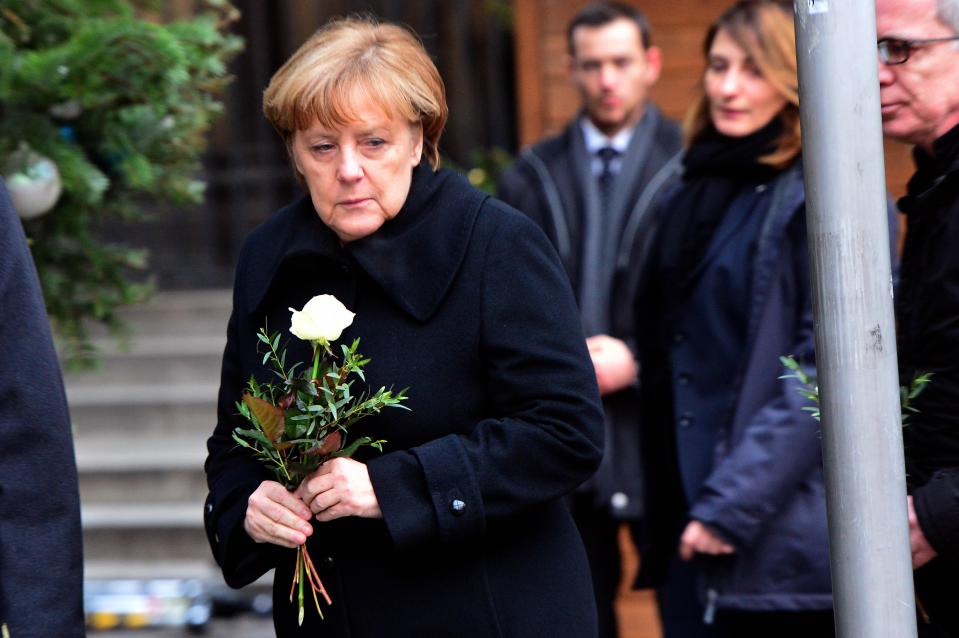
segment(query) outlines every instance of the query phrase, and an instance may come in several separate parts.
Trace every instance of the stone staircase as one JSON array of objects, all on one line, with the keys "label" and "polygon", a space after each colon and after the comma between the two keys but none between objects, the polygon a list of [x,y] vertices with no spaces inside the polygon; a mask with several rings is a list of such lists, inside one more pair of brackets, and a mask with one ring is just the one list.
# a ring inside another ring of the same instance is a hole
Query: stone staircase
[{"label": "stone staircase", "polygon": [[97,371],[66,375],[67,392],[73,424],[81,493],[86,579],[198,578],[215,585],[222,581],[207,544],[202,523],[202,507],[206,492],[203,468],[205,441],[214,427],[220,364],[231,303],[229,290],[158,293],[151,301],[123,313],[134,330],[128,348],[122,349],[109,337],[98,341],[104,358],[102,367]]}]

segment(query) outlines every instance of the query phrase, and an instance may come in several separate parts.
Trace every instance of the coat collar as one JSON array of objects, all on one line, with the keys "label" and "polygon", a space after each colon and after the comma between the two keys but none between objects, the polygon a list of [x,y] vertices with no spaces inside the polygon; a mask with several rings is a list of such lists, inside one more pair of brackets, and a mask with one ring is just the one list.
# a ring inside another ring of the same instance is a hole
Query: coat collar
[{"label": "coat collar", "polygon": [[[933,142],[934,154],[931,155],[919,147],[914,148],[913,155],[917,170],[908,183],[906,196],[898,201],[899,209],[909,216],[921,215],[930,211],[940,211],[933,203],[941,197],[948,197],[955,192],[955,177],[959,172],[959,124]],[[945,184],[952,184],[953,188],[945,188]]]},{"label": "coat collar", "polygon": [[254,310],[263,300],[283,262],[294,255],[313,253],[334,261],[347,262],[352,260],[381,287],[383,292],[401,309],[415,319],[425,321],[437,310],[458,272],[467,251],[474,224],[486,195],[471,187],[463,177],[449,170],[433,171],[424,162],[414,170],[409,195],[400,212],[372,235],[344,245],[319,218],[307,196],[281,213],[281,225],[267,260],[260,262],[268,265],[259,276],[256,272],[250,274],[251,283],[250,310]]}]

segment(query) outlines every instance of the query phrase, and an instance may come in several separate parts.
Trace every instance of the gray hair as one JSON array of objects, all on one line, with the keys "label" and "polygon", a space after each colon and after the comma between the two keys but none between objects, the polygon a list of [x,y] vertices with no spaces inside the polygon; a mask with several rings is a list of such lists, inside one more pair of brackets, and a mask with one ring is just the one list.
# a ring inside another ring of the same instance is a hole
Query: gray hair
[{"label": "gray hair", "polygon": [[937,0],[937,14],[940,20],[948,26],[952,28],[955,33],[959,34],[959,0]]}]

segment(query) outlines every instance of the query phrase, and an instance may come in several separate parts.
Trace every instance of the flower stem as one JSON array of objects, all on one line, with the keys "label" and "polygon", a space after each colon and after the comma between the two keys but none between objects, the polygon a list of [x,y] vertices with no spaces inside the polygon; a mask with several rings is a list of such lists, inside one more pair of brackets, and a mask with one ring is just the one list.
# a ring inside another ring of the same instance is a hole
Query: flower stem
[{"label": "flower stem", "polygon": [[[298,566],[301,571],[299,575],[298,604],[298,626],[302,626],[305,614],[304,601],[304,582],[306,574],[306,562],[302,558],[298,562]],[[298,550],[301,555],[305,552],[305,547],[301,545]]]},{"label": "flower stem", "polygon": [[315,380],[318,376],[320,359],[321,357],[321,346],[318,342],[314,344],[314,362],[311,380]]}]

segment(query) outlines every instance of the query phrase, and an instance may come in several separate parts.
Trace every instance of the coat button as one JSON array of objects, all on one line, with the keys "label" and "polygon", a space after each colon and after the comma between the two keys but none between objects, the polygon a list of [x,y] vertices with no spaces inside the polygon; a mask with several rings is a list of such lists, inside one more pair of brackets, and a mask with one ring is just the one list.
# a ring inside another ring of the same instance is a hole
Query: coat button
[{"label": "coat button", "polygon": [[684,386],[689,384],[691,380],[691,375],[687,373],[682,373],[678,375],[677,380],[679,384]]},{"label": "coat button", "polygon": [[625,493],[621,492],[615,492],[611,497],[611,503],[612,507],[616,510],[622,510],[626,508],[629,502],[629,497]]},{"label": "coat button", "polygon": [[679,426],[684,428],[689,427],[693,424],[694,418],[692,414],[687,412],[682,414],[678,421]]},{"label": "coat button", "polygon": [[453,499],[450,504],[450,509],[453,514],[458,516],[464,513],[466,508],[466,504],[463,500],[459,499]]},{"label": "coat button", "polygon": [[208,514],[212,513],[213,509],[213,507],[212,503],[208,503],[206,506],[206,511]]},{"label": "coat button", "polygon": [[686,339],[685,333],[681,331],[678,331],[673,334],[673,342],[678,345],[684,343]]}]

